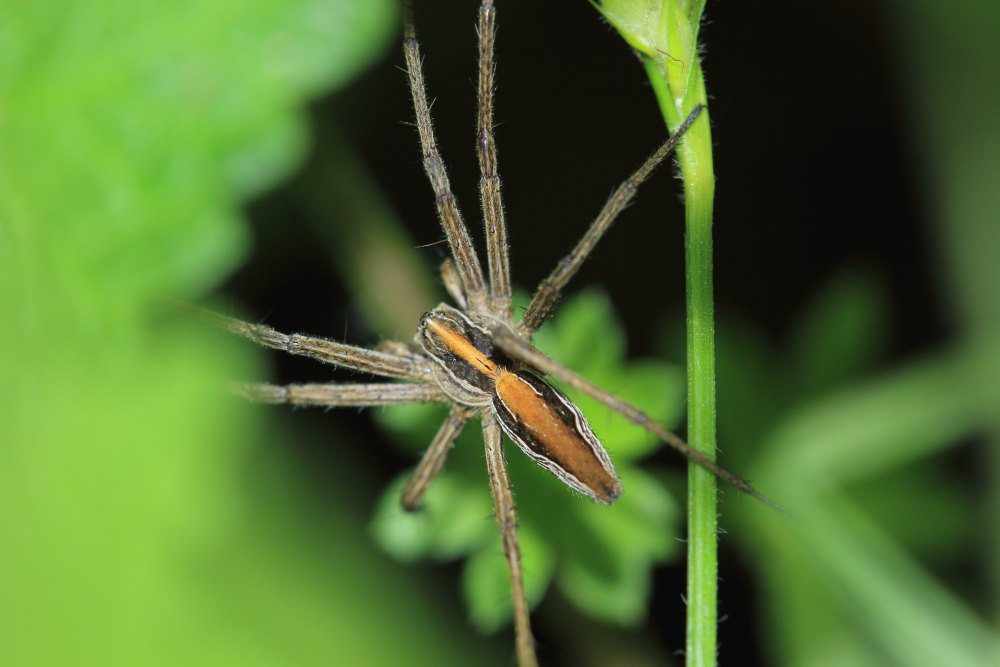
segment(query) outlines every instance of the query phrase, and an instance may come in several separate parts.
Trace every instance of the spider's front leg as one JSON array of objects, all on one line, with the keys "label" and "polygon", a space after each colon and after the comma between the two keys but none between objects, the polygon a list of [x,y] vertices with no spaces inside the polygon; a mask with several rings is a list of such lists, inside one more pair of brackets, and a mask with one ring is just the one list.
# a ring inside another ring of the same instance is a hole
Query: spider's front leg
[{"label": "spider's front leg", "polygon": [[232,386],[236,393],[256,402],[274,404],[287,404],[300,407],[366,407],[421,403],[446,403],[449,399],[436,385],[427,383],[337,383],[276,385],[264,383],[237,383]]},{"label": "spider's front leg", "polygon": [[480,263],[450,184],[444,163],[438,150],[422,70],[420,50],[415,31],[410,3],[404,4],[404,53],[423,159],[424,168],[434,192],[438,216],[447,237],[452,255],[455,259],[465,294],[471,306],[477,310],[484,311],[488,308],[488,294]]},{"label": "spider's front leg", "polygon": [[490,313],[504,322],[512,322],[512,292],[510,275],[508,238],[499,176],[497,152],[494,135],[494,44],[496,36],[495,17],[496,13],[492,0],[483,0],[479,12],[479,62],[478,75],[477,152],[480,171],[480,196],[486,240],[490,287]]},{"label": "spider's front leg", "polygon": [[619,215],[631,202],[638,188],[672,152],[687,130],[704,108],[699,105],[691,113],[674,134],[627,179],[617,187],[584,235],[568,255],[559,261],[555,269],[539,285],[518,326],[518,332],[530,338],[554,307],[562,291],[594,249],[597,244]]},{"label": "spider's front leg", "polygon": [[327,339],[297,334],[286,334],[265,325],[247,322],[202,309],[196,309],[198,314],[224,329],[267,347],[284,351],[297,356],[303,356],[349,369],[387,377],[424,381],[429,381],[430,365],[424,356],[411,354],[401,354],[397,351],[376,350],[350,345]]}]

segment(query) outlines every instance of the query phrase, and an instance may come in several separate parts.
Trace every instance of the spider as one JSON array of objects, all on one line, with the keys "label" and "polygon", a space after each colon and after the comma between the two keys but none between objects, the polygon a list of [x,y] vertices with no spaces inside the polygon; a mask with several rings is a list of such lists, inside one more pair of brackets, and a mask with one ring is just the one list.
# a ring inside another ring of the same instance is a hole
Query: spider
[{"label": "spider", "polygon": [[493,131],[495,12],[493,0],[482,0],[478,20],[479,48],[477,135],[481,202],[487,249],[487,280],[456,201],[436,143],[422,71],[421,57],[409,3],[405,4],[403,48],[425,170],[434,193],[438,216],[452,252],[440,269],[444,286],[457,307],[441,303],[421,317],[414,345],[389,341],[370,349],[299,334],[284,334],[264,325],[211,314],[223,328],[265,346],[350,369],[398,380],[390,383],[272,385],[255,383],[239,385],[239,392],[254,401],[302,406],[372,406],[432,402],[451,404],[450,410],[405,488],[401,500],[405,510],[418,510],[424,493],[441,469],[456,438],[470,419],[480,414],[490,488],[512,586],[516,650],[520,666],[537,665],[523,581],[515,505],[501,442],[503,432],[528,456],[575,490],[602,504],[611,505],[623,492],[610,457],[578,408],[544,378],[549,375],[597,399],[737,488],[771,505],[775,503],[633,406],[594,385],[536,350],[529,341],[559,300],[562,291],[621,212],[631,202],[637,188],[670,153],[702,109],[696,108],[677,131],[615,190],[581,239],[538,287],[519,321],[514,322],[506,225]]}]

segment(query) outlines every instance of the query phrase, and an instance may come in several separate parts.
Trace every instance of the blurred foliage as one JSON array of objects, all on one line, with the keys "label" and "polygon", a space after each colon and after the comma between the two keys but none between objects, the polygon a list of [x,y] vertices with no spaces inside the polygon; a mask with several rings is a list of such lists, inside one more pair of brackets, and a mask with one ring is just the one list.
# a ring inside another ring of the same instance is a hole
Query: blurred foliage
[{"label": "blurred foliage", "polygon": [[[396,18],[394,2],[252,0],[245,2],[72,2],[6,3],[0,46],[0,301],[5,309],[0,341],[0,659],[4,665],[329,664],[333,655],[347,664],[419,664],[466,664],[471,655],[489,661],[482,642],[465,642],[431,611],[437,606],[390,561],[371,555],[358,516],[301,487],[301,473],[276,429],[263,423],[261,411],[227,397],[222,379],[264,374],[249,347],[179,316],[167,299],[194,299],[206,293],[241,260],[247,242],[239,208],[247,196],[271,185],[299,160],[308,141],[299,109],[308,97],[343,84],[388,43]],[[410,619],[383,642],[385,619],[409,609]],[[330,471],[348,508],[356,479]]]},{"label": "blurred foliage", "polygon": [[[594,400],[562,387],[587,416],[597,435],[611,447],[611,455],[626,491],[611,510],[585,499],[531,461],[508,442],[509,462],[517,496],[527,592],[532,603],[537,603],[554,580],[562,594],[588,615],[610,622],[633,625],[645,618],[652,567],[677,553],[679,507],[660,482],[635,464],[662,445],[645,432]],[[508,573],[491,507],[478,420],[471,421],[457,441],[444,471],[428,492],[423,512],[409,515],[400,508],[399,494],[408,472],[385,491],[372,530],[386,550],[404,560],[428,557],[446,559],[467,557],[463,585],[473,620],[484,630],[492,630],[508,622],[511,614]],[[656,360],[625,360],[624,337],[607,297],[592,289],[567,300],[535,338],[536,345],[601,386],[608,387],[666,423],[677,423],[683,403],[683,378],[679,368]],[[446,414],[442,406],[418,406],[395,406],[380,412],[380,420],[416,453],[425,449]]]},{"label": "blurred foliage", "polygon": [[[935,240],[939,248],[943,270],[942,285],[947,293],[970,385],[989,392],[984,398],[985,423],[981,426],[985,443],[980,472],[990,495],[978,514],[983,517],[983,541],[985,545],[976,561],[983,567],[984,594],[988,599],[994,632],[1000,629],[1000,420],[1000,354],[996,353],[1000,334],[1000,299],[996,298],[1000,277],[996,256],[1000,243],[1000,193],[994,177],[1000,170],[1000,87],[997,83],[995,64],[1000,56],[994,29],[1000,22],[1000,6],[996,3],[953,3],[925,0],[916,3],[892,2],[904,75],[912,103],[911,122],[923,181],[928,188],[927,203],[937,224]],[[992,664],[1000,663],[1000,649],[994,649]],[[928,49],[928,44],[940,44],[942,48]]]},{"label": "blurred foliage", "polygon": [[980,382],[976,368],[995,359],[1000,347],[935,355],[887,372],[873,367],[886,332],[884,296],[876,280],[854,270],[835,279],[802,315],[786,353],[768,347],[750,324],[727,323],[719,330],[720,402],[720,437],[725,459],[783,502],[792,514],[787,517],[732,497],[725,506],[730,531],[756,564],[774,637],[769,649],[776,664],[924,664],[985,665],[1000,647],[997,636],[974,610],[939,582],[933,568],[961,561],[977,545],[979,533],[971,490],[957,487],[945,467],[925,459],[978,432],[992,413],[995,382]]}]

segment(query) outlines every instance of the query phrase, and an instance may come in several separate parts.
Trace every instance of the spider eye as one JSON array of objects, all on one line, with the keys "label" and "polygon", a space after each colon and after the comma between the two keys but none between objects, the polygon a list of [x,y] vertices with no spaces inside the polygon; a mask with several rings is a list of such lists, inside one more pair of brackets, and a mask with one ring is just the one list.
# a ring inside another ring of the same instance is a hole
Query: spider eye
[{"label": "spider eye", "polygon": [[428,312],[421,317],[420,324],[417,334],[417,341],[429,354],[436,355],[446,351],[446,348],[440,340],[440,337],[435,333],[434,328],[435,320],[433,312]]}]

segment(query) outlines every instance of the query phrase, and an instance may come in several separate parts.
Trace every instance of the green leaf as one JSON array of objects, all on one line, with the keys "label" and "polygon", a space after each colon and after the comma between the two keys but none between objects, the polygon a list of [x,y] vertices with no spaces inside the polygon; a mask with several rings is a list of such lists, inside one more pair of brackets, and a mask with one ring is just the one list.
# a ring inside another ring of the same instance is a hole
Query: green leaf
[{"label": "green leaf", "polygon": [[796,374],[795,381],[804,394],[835,388],[858,376],[869,367],[882,351],[887,334],[887,297],[880,283],[867,274],[855,270],[840,272],[808,306],[801,316],[791,337],[789,363]]},{"label": "green leaf", "polygon": [[[498,534],[488,548],[481,550],[468,559],[463,574],[463,588],[473,623],[483,632],[493,632],[509,623],[513,613],[510,578],[508,567],[500,542]],[[519,540],[521,545],[525,592],[529,606],[533,607],[542,599],[551,579],[555,564],[555,559],[545,540],[529,527],[522,524],[519,529]]]},{"label": "green leaf", "polygon": [[899,664],[951,664],[972,666],[986,664],[1000,652],[1000,643],[994,631],[955,596],[938,582],[910,556],[902,551],[875,525],[869,521],[860,508],[843,498],[831,498],[821,506],[811,506],[806,510],[811,527],[804,540],[823,577],[828,579],[854,616],[866,619],[865,629],[875,640],[881,652],[891,656]]},{"label": "green leaf", "polygon": [[[644,619],[650,590],[650,574],[652,565],[674,555],[679,544],[676,540],[679,511],[675,501],[654,478],[636,469],[630,469],[622,478],[628,491],[615,505],[616,513],[611,513],[593,505],[584,506],[580,511],[584,532],[578,538],[578,544],[595,543],[561,562],[557,578],[562,593],[582,610],[596,618],[623,625],[633,625]],[[601,538],[586,542],[582,539],[592,534]]]},{"label": "green leaf", "polygon": [[784,361],[780,355],[768,347],[763,335],[748,323],[723,320],[717,331],[717,356],[720,369],[718,391],[720,408],[718,424],[722,459],[731,470],[745,472],[762,439],[773,430],[775,420],[781,416],[796,395],[788,379]]},{"label": "green leaf", "polygon": [[445,471],[437,477],[425,496],[423,508],[417,512],[404,511],[400,501],[402,490],[409,477],[409,472],[399,478],[383,492],[372,526],[375,539],[386,552],[401,560],[408,561],[429,557],[449,560],[465,556],[489,543],[496,532],[495,525],[489,519],[493,513],[488,494],[482,493],[481,485],[471,488],[465,479]]},{"label": "green leaf", "polygon": [[[623,400],[640,407],[653,419],[669,427],[675,427],[683,418],[685,388],[683,371],[677,366],[650,359],[645,359],[632,362],[613,373],[606,374],[602,386],[612,391]],[[614,460],[636,460],[661,448],[663,444],[642,427],[634,424],[594,399],[574,391],[566,390],[588,417],[590,424],[612,455]]]},{"label": "green leaf", "polygon": [[[874,522],[881,526],[909,552],[919,554],[928,562],[945,562],[949,560],[961,560],[968,551],[974,549],[979,532],[978,519],[969,512],[969,507],[975,506],[975,491],[950,475],[948,468],[933,460],[924,460],[912,465],[908,465],[851,487],[851,496],[866,509]],[[932,532],[927,529],[928,525],[936,527]]]},{"label": "green leaf", "polygon": [[[995,392],[993,383],[981,382],[977,370],[997,358],[1000,348],[990,351],[983,348],[916,362],[892,374],[844,389],[790,411],[765,446],[766,457],[758,463],[759,482],[789,505],[799,521],[790,526],[785,519],[753,509],[768,536],[766,551],[759,548],[759,530],[748,538],[764,562],[784,552],[800,552],[815,577],[828,582],[832,590],[813,592],[812,624],[789,623],[793,633],[810,633],[809,628],[830,627],[830,615],[865,619],[864,628],[876,641],[879,653],[892,655],[899,664],[979,664],[1000,649],[1000,643],[985,623],[892,538],[894,531],[913,545],[921,544],[914,532],[922,526],[926,539],[935,541],[956,533],[954,525],[942,532],[933,520],[951,521],[947,507],[921,513],[919,508],[948,490],[939,484],[906,484],[913,501],[899,495],[899,485],[882,485],[879,475],[948,447],[988,420],[994,409],[987,406]],[[789,570],[772,572],[771,589],[783,614],[800,617],[803,594]],[[860,497],[868,499],[876,509],[866,509],[848,496],[845,486],[866,482]],[[891,526],[885,529],[874,520],[877,516]],[[942,499],[953,507],[955,498]]]},{"label": "green leaf", "polygon": [[561,303],[556,317],[551,318],[536,334],[534,343],[538,349],[557,359],[564,365],[584,374],[595,383],[600,383],[605,375],[623,361],[625,350],[625,337],[618,323],[609,298],[600,290],[588,288]]},{"label": "green leaf", "polygon": [[[968,381],[975,372],[978,356],[970,358],[957,355],[921,361],[882,378],[861,384],[804,405],[789,414],[775,430],[757,467],[762,474],[788,480],[814,494],[825,488],[864,478],[950,445],[981,418],[982,396],[993,390]],[[968,387],[970,392],[956,392],[954,387]]]},{"label": "green leaf", "polygon": [[427,448],[435,433],[447,414],[447,409],[440,405],[430,404],[391,405],[376,413],[376,419],[381,425],[392,433],[396,442],[405,446],[410,452],[421,452]]}]

